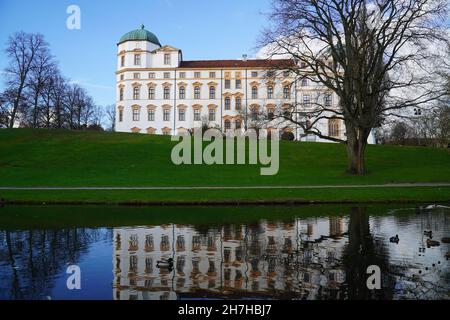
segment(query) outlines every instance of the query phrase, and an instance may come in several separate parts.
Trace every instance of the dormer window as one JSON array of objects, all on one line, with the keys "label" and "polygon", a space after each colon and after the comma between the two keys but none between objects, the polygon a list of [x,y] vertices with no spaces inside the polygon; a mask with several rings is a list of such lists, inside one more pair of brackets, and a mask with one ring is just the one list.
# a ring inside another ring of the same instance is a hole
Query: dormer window
[{"label": "dormer window", "polygon": [[169,54],[164,54],[164,64],[166,65],[170,65],[171,63],[171,55]]}]

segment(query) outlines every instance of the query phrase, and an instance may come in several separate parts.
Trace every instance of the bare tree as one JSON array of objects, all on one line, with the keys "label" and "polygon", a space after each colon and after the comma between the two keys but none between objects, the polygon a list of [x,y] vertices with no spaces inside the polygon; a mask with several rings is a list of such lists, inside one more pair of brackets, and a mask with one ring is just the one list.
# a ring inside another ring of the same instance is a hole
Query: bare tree
[{"label": "bare tree", "polygon": [[[308,110],[294,106],[289,114],[283,113],[280,116],[296,124],[307,134],[313,134],[321,138],[347,144],[348,171],[353,174],[362,175],[366,173],[365,152],[368,137],[373,128],[380,126],[386,117],[397,114],[403,109],[426,104],[442,96],[442,88],[438,85],[430,85],[435,79],[431,63],[436,61],[436,56],[430,48],[447,42],[448,35],[444,29],[447,9],[447,0],[274,0],[270,20],[273,24],[264,34],[262,43],[267,49],[267,54],[272,57],[279,55],[292,59],[297,63],[291,69],[299,79],[306,78],[338,96],[339,103],[337,107],[331,107],[322,101],[318,101]],[[321,119],[340,119],[345,125],[345,138],[334,137],[319,129],[317,125]]]},{"label": "bare tree", "polygon": [[47,44],[44,40],[42,35],[38,34],[29,34],[22,32],[18,32],[9,37],[6,53],[10,61],[9,65],[5,70],[7,77],[7,87],[10,92],[14,92],[14,96],[12,106],[9,122],[9,126],[11,129],[14,125],[19,107],[23,98],[23,93],[28,84],[27,82],[36,57],[41,51],[47,49]]},{"label": "bare tree", "polygon": [[51,54],[46,43],[37,53],[31,65],[30,74],[28,81],[29,94],[32,99],[32,127],[38,127],[39,113],[39,100],[42,96],[45,87],[50,85],[50,82],[54,74],[58,72],[56,64],[52,55]]},{"label": "bare tree", "polygon": [[116,108],[114,104],[110,105],[105,106],[105,110],[106,120],[108,124],[107,126],[108,130],[113,131],[115,131],[116,113]]}]

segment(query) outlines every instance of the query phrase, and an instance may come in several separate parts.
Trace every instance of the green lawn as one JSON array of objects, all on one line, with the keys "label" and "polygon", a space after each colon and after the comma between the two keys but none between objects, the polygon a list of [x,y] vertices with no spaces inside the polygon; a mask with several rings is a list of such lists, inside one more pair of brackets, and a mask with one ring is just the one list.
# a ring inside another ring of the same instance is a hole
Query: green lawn
[{"label": "green lawn", "polygon": [[[345,146],[337,144],[317,143],[280,142],[280,172],[274,176],[260,176],[260,165],[188,165],[176,166],[170,161],[171,150],[174,143],[170,141],[170,137],[116,133],[81,132],[60,130],[5,129],[0,131],[0,186],[239,186],[282,185],[375,184],[411,182],[450,182],[450,150],[419,147],[382,146],[369,146],[367,150],[367,164],[369,172],[365,177],[355,177],[345,173],[346,161]],[[259,199],[344,200],[450,200],[450,188],[423,188],[355,189],[337,190],[323,189],[297,190],[155,191],[0,191],[0,197],[10,200],[98,200],[119,201],[134,200],[138,201],[179,200],[255,200]]]}]

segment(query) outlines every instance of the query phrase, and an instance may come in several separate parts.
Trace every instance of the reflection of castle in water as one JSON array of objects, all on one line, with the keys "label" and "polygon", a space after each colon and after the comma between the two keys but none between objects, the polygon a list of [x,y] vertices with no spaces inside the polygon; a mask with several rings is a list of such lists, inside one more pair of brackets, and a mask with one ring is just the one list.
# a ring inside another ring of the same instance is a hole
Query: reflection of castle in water
[{"label": "reflection of castle in water", "polygon": [[[332,217],[276,223],[265,221],[252,225],[225,225],[218,228],[210,228],[205,232],[186,225],[166,225],[154,227],[122,228],[114,228],[114,299],[170,299],[200,297],[237,297],[244,292],[246,297],[297,298],[340,298],[340,286],[345,280],[341,260],[346,240],[343,236],[346,232],[344,218],[338,217]],[[173,270],[156,268],[156,264],[159,259],[174,258]]]}]

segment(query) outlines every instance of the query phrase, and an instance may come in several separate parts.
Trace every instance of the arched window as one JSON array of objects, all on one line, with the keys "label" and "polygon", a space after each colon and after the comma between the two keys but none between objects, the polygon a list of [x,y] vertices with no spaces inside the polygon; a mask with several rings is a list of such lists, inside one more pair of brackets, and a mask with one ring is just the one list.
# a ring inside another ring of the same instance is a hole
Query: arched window
[{"label": "arched window", "polygon": [[253,108],[251,111],[251,117],[252,121],[257,121],[258,119],[258,110],[257,108]]},{"label": "arched window", "polygon": [[258,97],[258,88],[255,86],[253,86],[252,89],[252,99],[257,99]]},{"label": "arched window", "polygon": [[226,97],[225,100],[225,110],[230,110],[231,108],[231,101],[230,97]]},{"label": "arched window", "polygon": [[229,120],[225,120],[224,124],[225,128],[225,130],[230,130],[231,128],[231,121]]},{"label": "arched window", "polygon": [[267,98],[269,99],[273,99],[273,93],[274,91],[273,86],[269,86],[267,89]]},{"label": "arched window", "polygon": [[211,99],[215,99],[216,93],[215,87],[213,86],[211,86],[209,90],[209,98]]},{"label": "arched window", "polygon": [[237,111],[241,110],[242,106],[242,101],[241,97],[236,97],[236,107],[235,105],[236,110],[239,110]]},{"label": "arched window", "polygon": [[164,98],[165,100],[169,100],[170,98],[170,87],[166,86],[168,87],[164,87]]},{"label": "arched window", "polygon": [[180,86],[179,89],[179,99],[185,99],[185,88],[184,86]]},{"label": "arched window", "polygon": [[290,99],[290,88],[289,86],[285,86],[283,89],[284,100],[285,99]]},{"label": "arched window", "polygon": [[340,124],[339,119],[334,118],[328,120],[328,132],[329,136],[334,137],[338,137],[340,132]]},{"label": "arched window", "polygon": [[273,120],[275,116],[274,113],[275,113],[275,109],[273,108],[268,108],[267,110],[268,114],[268,118],[269,120]]},{"label": "arched window", "polygon": [[200,93],[200,88],[199,86],[195,86],[194,91],[194,99],[200,99],[200,95],[201,91]]},{"label": "arched window", "polygon": [[135,100],[139,100],[140,98],[140,88],[138,87],[134,87],[133,90],[133,99]]}]

